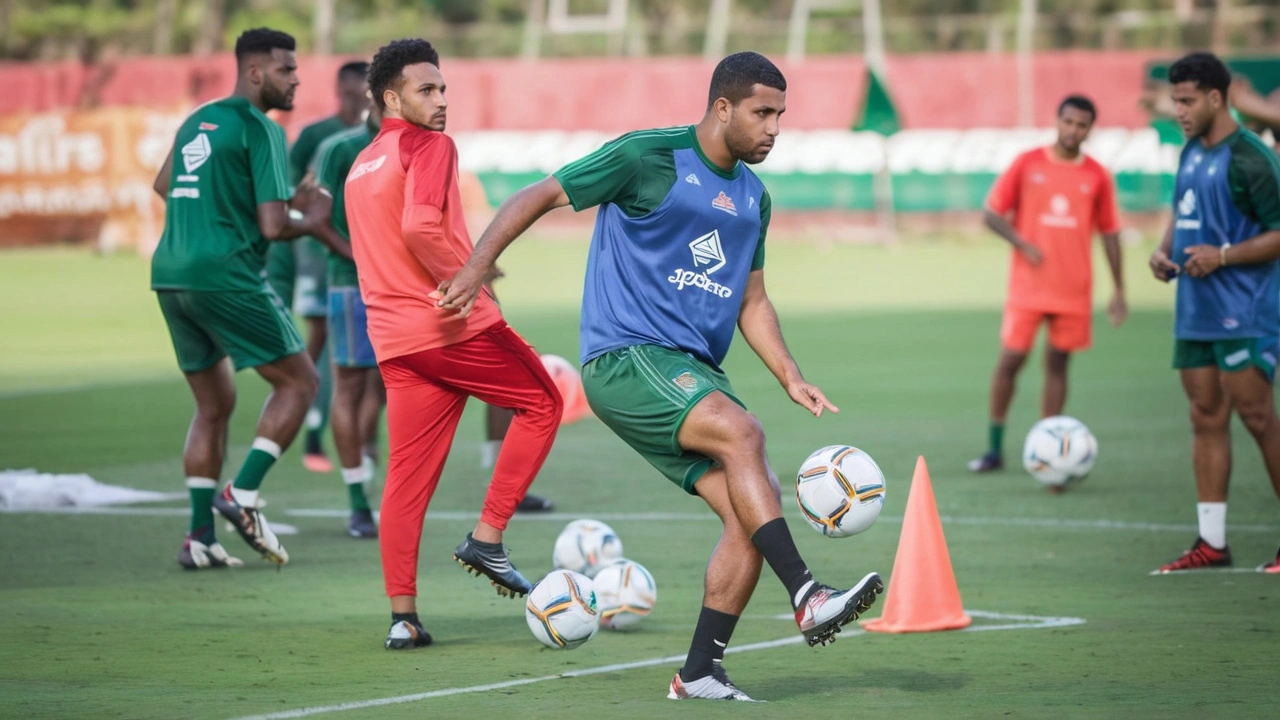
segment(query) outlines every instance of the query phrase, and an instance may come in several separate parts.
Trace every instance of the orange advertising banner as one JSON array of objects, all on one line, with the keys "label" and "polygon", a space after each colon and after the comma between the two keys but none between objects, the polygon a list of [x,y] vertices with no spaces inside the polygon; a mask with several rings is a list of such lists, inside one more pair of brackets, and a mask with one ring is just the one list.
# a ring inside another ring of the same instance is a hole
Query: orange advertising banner
[{"label": "orange advertising banner", "polygon": [[157,241],[163,224],[163,202],[151,190],[154,178],[163,162],[182,115],[129,107],[112,107],[89,110],[73,110],[0,116],[0,247],[57,242],[95,244],[105,250],[128,246],[148,253]]}]

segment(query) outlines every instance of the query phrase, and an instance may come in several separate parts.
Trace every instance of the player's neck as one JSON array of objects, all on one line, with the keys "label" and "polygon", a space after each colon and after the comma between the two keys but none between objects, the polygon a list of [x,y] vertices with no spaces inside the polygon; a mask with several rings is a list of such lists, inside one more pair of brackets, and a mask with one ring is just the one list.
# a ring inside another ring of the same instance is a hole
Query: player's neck
[{"label": "player's neck", "polygon": [[1082,159],[1083,154],[1078,148],[1074,151],[1069,151],[1056,142],[1049,149],[1052,158],[1061,162],[1072,164],[1078,164]]},{"label": "player's neck", "polygon": [[1200,139],[1202,144],[1206,149],[1214,147],[1236,132],[1239,127],[1238,123],[1227,113],[1216,115],[1210,129],[1202,135]]},{"label": "player's neck", "polygon": [[695,137],[702,155],[710,162],[727,173],[733,172],[738,162],[737,158],[732,155],[723,139],[722,132],[718,125],[713,125],[705,119],[695,126]]},{"label": "player's neck", "polygon": [[340,121],[347,127],[353,127],[361,122],[362,116],[362,112],[359,108],[353,109],[341,108],[337,114]]},{"label": "player's neck", "polygon": [[270,109],[264,104],[260,90],[249,83],[239,79],[232,94],[233,97],[240,97],[245,99],[254,107],[264,114]]}]

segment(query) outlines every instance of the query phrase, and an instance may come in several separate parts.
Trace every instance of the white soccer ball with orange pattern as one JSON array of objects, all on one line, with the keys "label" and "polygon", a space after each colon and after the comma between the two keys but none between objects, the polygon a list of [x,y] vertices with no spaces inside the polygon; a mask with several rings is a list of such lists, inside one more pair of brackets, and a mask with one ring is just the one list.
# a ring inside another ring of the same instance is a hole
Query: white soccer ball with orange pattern
[{"label": "white soccer ball with orange pattern", "polygon": [[565,569],[584,574],[589,577],[594,577],[597,571],[607,563],[623,558],[622,542],[616,533],[605,523],[589,519],[579,519],[569,523],[556,539],[553,550],[553,566],[560,569]]},{"label": "white soccer ball with orange pattern", "polygon": [[1097,458],[1098,448],[1097,440],[1085,425],[1077,419],[1066,416],[1056,416],[1042,419],[1033,426],[1024,442],[1023,461],[1025,469],[1041,484],[1052,487],[1061,487],[1084,479],[1091,471]]},{"label": "white soccer ball with orange pattern", "polygon": [[526,603],[526,617],[527,623],[534,636],[546,646],[555,649],[573,649],[588,641],[598,632],[600,622],[593,582],[582,574],[565,570],[554,570],[538,582],[530,593]]},{"label": "white soccer ball with orange pattern", "polygon": [[656,584],[651,574],[639,563],[624,558],[603,566],[593,579],[602,628],[618,630],[634,626],[650,614],[656,602]]},{"label": "white soccer ball with orange pattern", "polygon": [[801,466],[796,479],[796,495],[798,504],[806,520],[817,531],[828,537],[843,538],[862,532],[871,526],[881,512],[885,496],[885,477],[875,461],[866,453],[852,446],[835,445],[822,448],[811,454]]}]

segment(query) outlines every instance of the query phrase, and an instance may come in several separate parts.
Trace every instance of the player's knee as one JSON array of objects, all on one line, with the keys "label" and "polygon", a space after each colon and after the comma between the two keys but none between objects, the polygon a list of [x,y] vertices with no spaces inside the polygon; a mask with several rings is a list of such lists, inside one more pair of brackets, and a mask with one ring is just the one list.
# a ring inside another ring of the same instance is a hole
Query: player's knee
[{"label": "player's knee", "polygon": [[320,377],[318,371],[315,366],[309,364],[304,368],[300,368],[290,376],[291,383],[295,388],[299,392],[306,395],[309,399],[314,400],[319,390],[320,382]]},{"label": "player's knee", "polygon": [[1271,423],[1277,421],[1275,409],[1264,403],[1252,403],[1237,407],[1237,413],[1247,430],[1256,438],[1261,438],[1265,436]]},{"label": "player's knee", "polygon": [[771,468],[766,464],[767,473],[769,484],[777,502],[781,503],[782,496],[780,483],[778,478]]},{"label": "player's knee", "polygon": [[1193,430],[1198,433],[1213,432],[1219,432],[1224,430],[1228,427],[1230,418],[1229,408],[1224,401],[1216,404],[1192,401],[1191,405],[1190,414]]},{"label": "player's knee", "polygon": [[1055,374],[1065,374],[1067,369],[1070,357],[1069,353],[1051,348],[1046,354],[1045,365],[1048,372]]},{"label": "player's knee", "polygon": [[763,457],[765,446],[765,434],[762,425],[754,415],[744,413],[742,418],[734,422],[731,431],[731,450],[735,455],[757,457]]},{"label": "player's knee", "polygon": [[220,427],[225,427],[229,422],[235,407],[236,397],[234,392],[220,394],[197,402],[197,415],[203,422]]}]

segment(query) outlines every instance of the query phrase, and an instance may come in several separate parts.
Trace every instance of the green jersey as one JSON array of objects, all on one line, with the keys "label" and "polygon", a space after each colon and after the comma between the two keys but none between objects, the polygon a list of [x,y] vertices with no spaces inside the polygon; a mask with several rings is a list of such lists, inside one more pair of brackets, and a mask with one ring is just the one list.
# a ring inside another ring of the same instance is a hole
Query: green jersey
[{"label": "green jersey", "polygon": [[[371,130],[364,124],[328,138],[319,147],[315,164],[315,172],[319,185],[330,192],[333,198],[331,224],[345,238],[350,239],[345,202],[345,180],[358,154],[369,145],[373,137]],[[354,262],[330,252],[328,260],[328,283],[330,287],[358,287],[357,272]]]},{"label": "green jersey", "polygon": [[320,146],[325,140],[350,128],[338,116],[334,115],[316,122],[303,128],[293,146],[291,150],[289,159],[292,181],[295,186],[300,182],[316,157]]},{"label": "green jersey", "polygon": [[289,199],[286,141],[283,129],[242,97],[229,97],[200,106],[181,126],[176,137],[164,232],[152,260],[152,288],[203,291],[239,291],[263,288],[265,261],[269,243],[258,227],[257,206]]}]

